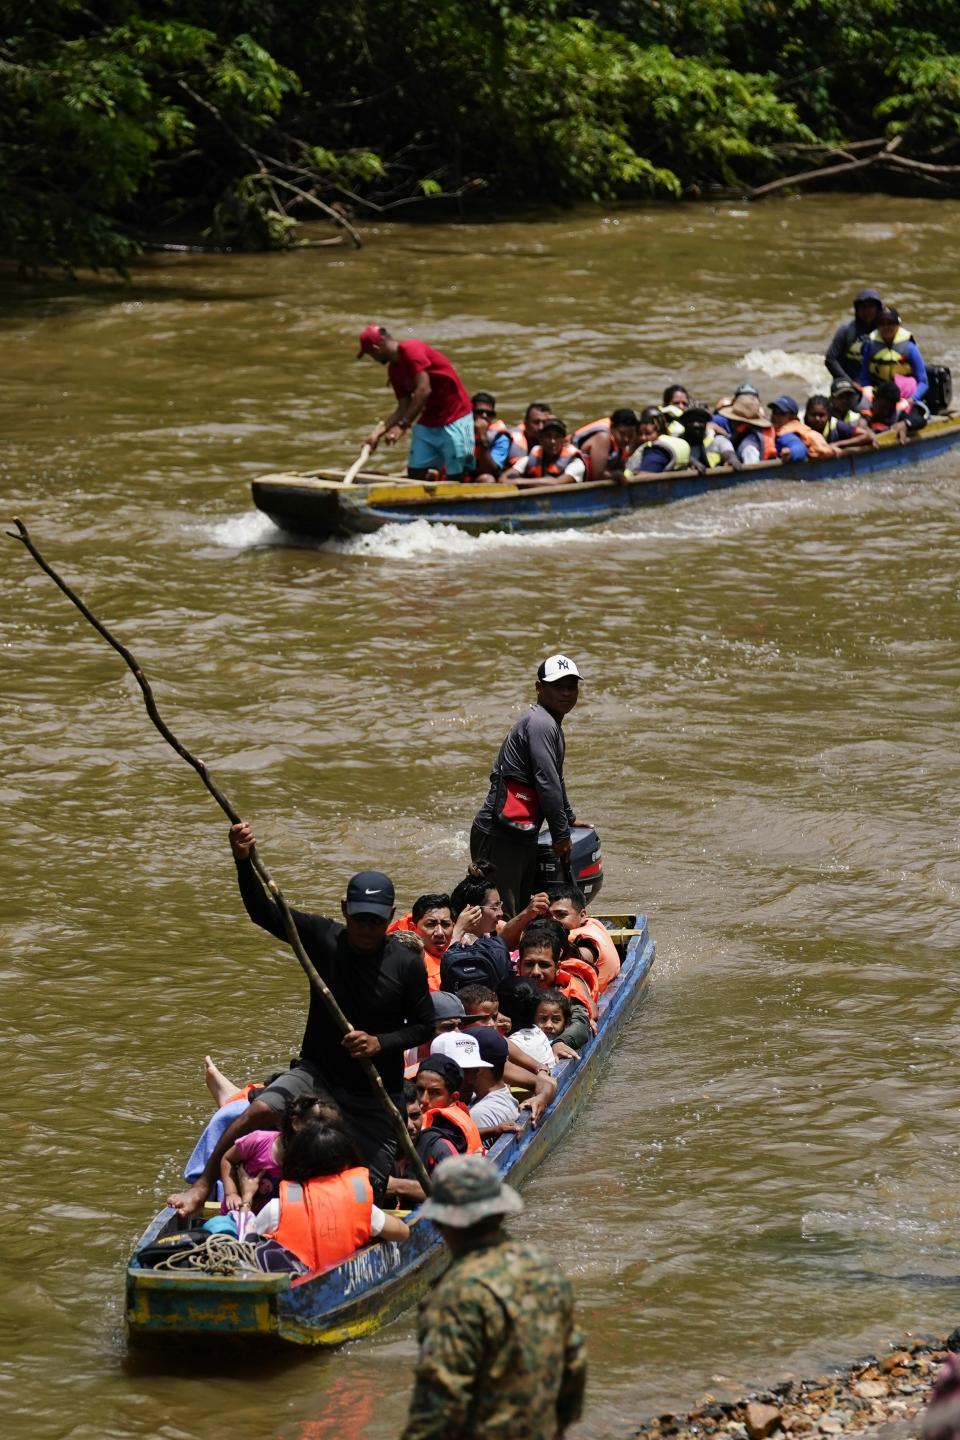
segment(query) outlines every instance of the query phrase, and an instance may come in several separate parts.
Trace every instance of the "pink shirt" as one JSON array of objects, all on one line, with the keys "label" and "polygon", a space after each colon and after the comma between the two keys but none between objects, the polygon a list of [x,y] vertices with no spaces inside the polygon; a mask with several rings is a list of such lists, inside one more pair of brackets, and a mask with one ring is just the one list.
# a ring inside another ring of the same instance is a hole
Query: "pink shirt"
[{"label": "pink shirt", "polygon": [[417,422],[432,428],[442,427],[472,413],[470,398],[451,362],[445,355],[417,339],[409,339],[398,343],[399,357],[388,366],[388,376],[398,401],[407,398],[413,391],[417,375],[425,370],[428,374],[431,388],[428,400]]},{"label": "pink shirt", "polygon": [[267,1179],[279,1180],[281,1173],[280,1166],[273,1157],[273,1148],[279,1134],[278,1130],[259,1130],[246,1133],[238,1138],[234,1146],[237,1156],[238,1163],[242,1163],[248,1174],[252,1176],[262,1176]]}]

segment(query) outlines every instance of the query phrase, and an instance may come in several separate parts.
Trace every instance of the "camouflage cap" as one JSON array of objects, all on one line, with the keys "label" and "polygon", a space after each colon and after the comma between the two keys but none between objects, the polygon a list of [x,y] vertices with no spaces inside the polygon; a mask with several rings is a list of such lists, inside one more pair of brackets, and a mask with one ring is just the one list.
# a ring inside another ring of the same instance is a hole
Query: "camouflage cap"
[{"label": "camouflage cap", "polygon": [[421,1209],[421,1214],[444,1225],[459,1229],[467,1228],[490,1216],[521,1213],[524,1204],[515,1190],[504,1182],[497,1168],[482,1154],[445,1159],[435,1170],[431,1194]]}]

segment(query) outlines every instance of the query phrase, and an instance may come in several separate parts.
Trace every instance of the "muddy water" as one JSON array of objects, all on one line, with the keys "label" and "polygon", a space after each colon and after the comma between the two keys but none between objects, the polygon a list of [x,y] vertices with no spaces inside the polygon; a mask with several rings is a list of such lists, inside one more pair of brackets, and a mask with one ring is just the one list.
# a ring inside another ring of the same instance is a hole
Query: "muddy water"
[{"label": "muddy water", "polygon": [[[574,1276],[593,1361],[585,1436],[624,1434],[639,1415],[860,1353],[903,1329],[945,1328],[957,1320],[957,648],[958,461],[854,484],[758,486],[627,519],[603,531],[529,540],[405,531],[328,549],[290,548],[250,508],[246,481],[262,471],[348,461],[386,404],[380,371],[351,359],[360,324],[379,316],[450,351],[470,386],[492,387],[508,420],[531,398],[548,398],[572,425],[682,379],[707,399],[751,376],[766,396],[821,387],[818,355],[857,287],[872,282],[898,302],[930,357],[960,366],[956,205],[812,199],[763,207],[581,214],[543,223],[377,230],[364,251],[146,262],[127,288],[109,281],[4,291],[3,515],[22,514],[53,558],[147,666],[168,720],[215,769],[295,902],[329,909],[352,869],[375,862],[393,873],[403,900],[459,877],[469,825],[495,745],[528,696],[535,661],[562,645],[589,676],[567,742],[571,796],[604,834],[607,905],[645,907],[659,943],[653,986],[581,1124],[530,1183],[520,1232],[542,1239]],[[122,1329],[122,1266],[132,1241],[175,1178],[207,1111],[199,1061],[210,1050],[240,1080],[285,1061],[297,1043],[306,990],[295,966],[244,919],[218,811],[147,723],[132,682],[20,550],[7,544],[2,565],[6,875],[2,1020],[8,1080],[0,1372],[5,1416],[35,1436],[314,1440],[398,1433],[415,1353],[410,1319],[335,1355],[256,1364],[129,1356]]]}]

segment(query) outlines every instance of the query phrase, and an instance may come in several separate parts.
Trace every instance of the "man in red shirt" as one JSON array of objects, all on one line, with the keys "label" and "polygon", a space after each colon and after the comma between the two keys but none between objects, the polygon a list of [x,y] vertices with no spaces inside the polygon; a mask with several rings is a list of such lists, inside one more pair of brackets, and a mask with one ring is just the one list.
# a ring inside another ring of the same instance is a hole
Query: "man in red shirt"
[{"label": "man in red shirt", "polygon": [[447,480],[460,481],[474,452],[474,422],[470,397],[447,356],[417,339],[396,341],[382,325],[369,325],[360,333],[357,359],[367,355],[388,368],[388,377],[398,402],[388,421],[379,423],[365,441],[374,451],[382,438],[388,446],[397,442],[405,430],[411,429],[411,442],[406,473],[413,478],[428,479],[428,471],[445,469]]}]

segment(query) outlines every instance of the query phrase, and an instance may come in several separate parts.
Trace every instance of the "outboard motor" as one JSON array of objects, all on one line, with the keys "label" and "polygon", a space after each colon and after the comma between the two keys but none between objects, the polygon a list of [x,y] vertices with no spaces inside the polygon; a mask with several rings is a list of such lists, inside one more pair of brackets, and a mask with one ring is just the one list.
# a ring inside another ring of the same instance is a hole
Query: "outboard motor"
[{"label": "outboard motor", "polygon": [[[572,847],[570,867],[573,880],[583,893],[588,906],[601,889],[603,878],[602,846],[599,836],[592,826],[576,825],[571,834]],[[545,889],[552,885],[564,883],[568,878],[560,861],[551,848],[551,836],[548,828],[544,828],[538,838],[538,868],[536,889]]]},{"label": "outboard motor", "polygon": [[946,414],[950,411],[952,400],[952,375],[949,367],[940,365],[931,365],[926,367],[929,387],[924,400],[933,415]]}]

